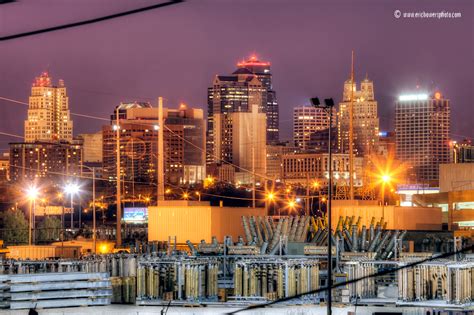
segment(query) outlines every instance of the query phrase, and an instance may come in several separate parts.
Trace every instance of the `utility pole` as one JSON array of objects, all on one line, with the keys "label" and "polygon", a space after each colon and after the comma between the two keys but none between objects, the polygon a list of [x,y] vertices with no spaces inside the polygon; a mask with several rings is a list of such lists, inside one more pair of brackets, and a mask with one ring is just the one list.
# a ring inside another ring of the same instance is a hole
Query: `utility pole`
[{"label": "utility pole", "polygon": [[306,184],[306,192],[305,209],[306,215],[309,216],[310,214],[310,203],[309,205],[310,197],[309,199],[310,188],[309,173],[307,173]]},{"label": "utility pole", "polygon": [[[328,148],[329,161],[329,165],[328,172],[329,170],[328,189],[328,205],[327,209],[328,225],[328,278],[328,289],[327,314],[330,315],[332,314],[332,260],[332,218],[331,220],[332,212],[332,176],[333,178],[332,169],[332,148],[331,141],[332,135],[331,128],[329,128],[329,132],[328,139],[329,143]],[[329,115],[329,126],[332,126],[332,107],[328,105]]]},{"label": "utility pole", "polygon": [[157,158],[158,165],[157,172],[157,205],[159,205],[159,201],[164,201],[164,159],[164,134],[163,111],[163,98],[159,96],[158,101],[158,141],[157,145],[158,145],[157,149],[158,153]]},{"label": "utility pole", "polygon": [[122,245],[121,224],[122,211],[121,210],[121,176],[120,161],[121,157],[120,150],[120,136],[119,113],[119,107],[117,107],[116,112],[116,181],[117,179],[116,186],[116,210],[117,208],[116,215],[116,246],[119,247]]},{"label": "utility pole", "polygon": [[92,195],[93,201],[93,243],[94,251],[93,249],[94,255],[96,252],[96,232],[97,234],[96,227],[96,207],[95,202],[96,196],[95,177],[95,169],[96,168],[92,167],[92,177],[93,193],[93,197]]},{"label": "utility pole", "polygon": [[[327,209],[326,213],[328,222],[328,240],[327,244],[328,266],[327,274],[328,278],[327,285],[327,314],[330,315],[332,314],[332,236],[332,188],[333,184],[332,180],[333,176],[332,163],[332,133],[331,128],[329,128],[328,139],[328,161],[327,165],[328,173],[328,192]],[[324,105],[321,104],[319,98],[316,97],[311,99],[311,102],[314,107],[321,108],[328,112],[329,118],[329,126],[332,126],[332,113],[334,105],[334,100],[331,98],[324,100]]]},{"label": "utility pole", "polygon": [[256,186],[255,167],[255,149],[253,144],[252,146],[252,206],[255,210],[256,204],[256,194],[255,190]]},{"label": "utility pole", "polygon": [[353,109],[354,87],[355,87],[354,80],[354,51],[352,51],[351,74],[351,97],[349,111],[349,170],[350,196],[350,200],[354,200],[354,162],[353,143],[354,139],[353,134]]}]

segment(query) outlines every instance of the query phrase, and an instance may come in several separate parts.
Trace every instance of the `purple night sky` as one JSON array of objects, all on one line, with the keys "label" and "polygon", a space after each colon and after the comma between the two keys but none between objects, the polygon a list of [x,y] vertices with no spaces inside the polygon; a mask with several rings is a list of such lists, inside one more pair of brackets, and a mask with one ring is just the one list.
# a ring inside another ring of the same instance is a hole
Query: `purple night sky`
[{"label": "purple night sky", "polygon": [[[62,77],[68,88],[71,112],[107,117],[120,101],[151,100],[160,95],[167,99],[167,106],[175,107],[179,101],[206,109],[206,92],[215,74],[230,74],[235,68],[236,62],[253,53],[272,63],[273,81],[280,107],[281,139],[290,139],[292,126],[291,115],[293,106],[307,104],[310,96],[334,97],[337,102],[342,98],[343,82],[349,77],[351,49],[355,50],[357,82],[368,74],[373,81],[383,130],[393,127],[394,102],[398,94],[414,89],[417,83],[431,89],[437,88],[451,101],[453,138],[474,137],[473,66],[473,0],[427,1],[391,1],[369,0],[356,1],[274,0],[190,0],[180,4],[96,24],[8,41],[0,43],[0,96],[27,102],[33,78],[48,68],[55,83]],[[154,4],[158,1],[132,0],[19,0],[14,3],[0,5],[0,36],[87,19]],[[1,132],[23,135],[23,124],[27,106],[0,101]],[[397,9],[406,12],[416,11],[437,12],[442,11],[461,12],[462,17],[457,19],[396,19],[393,12]],[[74,116],[75,134],[98,131],[102,122]],[[0,135],[0,149],[7,149],[7,143],[18,139]]]}]

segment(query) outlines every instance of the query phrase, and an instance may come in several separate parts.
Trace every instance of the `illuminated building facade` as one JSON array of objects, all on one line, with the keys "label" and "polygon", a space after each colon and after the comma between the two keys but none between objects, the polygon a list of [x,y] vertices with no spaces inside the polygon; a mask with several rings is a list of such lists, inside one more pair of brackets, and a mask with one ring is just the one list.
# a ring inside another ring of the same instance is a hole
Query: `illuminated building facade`
[{"label": "illuminated building facade", "polygon": [[63,141],[49,142],[41,142],[40,141],[27,143],[10,143],[10,180],[13,182],[19,182],[35,180],[35,179],[56,181],[58,179],[62,179],[66,180],[71,176],[76,176],[81,175],[82,155],[82,145],[79,143]]},{"label": "illuminated building facade", "polygon": [[51,78],[47,72],[43,72],[40,76],[36,78],[31,89],[31,95],[29,99],[28,117],[24,124],[25,138],[25,142],[44,141],[72,141],[73,129],[73,122],[71,121],[68,106],[68,98],[63,80],[59,80],[58,86],[53,85]]},{"label": "illuminated building facade", "polygon": [[396,103],[395,113],[396,143],[396,155],[397,159],[409,164],[409,168],[408,175],[412,181],[419,183],[424,183],[436,186],[438,183],[440,164],[450,163],[451,158],[450,145],[450,101],[437,91],[434,95],[422,94],[401,95]]},{"label": "illuminated building facade", "polygon": [[279,144],[271,145],[267,145],[266,152],[267,159],[266,163],[267,173],[267,177],[274,180],[281,180],[282,176],[282,156],[291,153],[295,153],[299,150],[296,147],[288,145],[288,143],[281,143]]},{"label": "illuminated building facade", "polygon": [[248,60],[239,62],[237,65],[239,69],[246,69],[255,75],[262,82],[263,86],[266,90],[266,100],[262,97],[262,102],[266,102],[265,110],[267,126],[267,143],[277,143],[279,140],[279,109],[275,91],[273,90],[272,81],[271,66],[270,62],[262,61],[258,60],[256,56],[252,55]]},{"label": "illuminated building facade", "polygon": [[78,140],[82,141],[83,145],[83,159],[84,163],[102,163],[103,157],[102,147],[103,145],[102,136],[102,132],[98,131],[100,132],[89,134],[81,134],[77,136]]},{"label": "illuminated building facade", "polygon": [[[329,128],[329,113],[325,109],[321,108],[317,108],[310,106],[303,106],[299,107],[295,107],[293,110],[293,135],[294,145],[300,149],[305,151],[313,149],[309,144],[311,136],[314,132],[321,131]],[[334,108],[333,115],[334,121],[336,121],[336,112]],[[336,135],[333,133],[334,137]],[[335,123],[332,125],[335,126]]]},{"label": "illuminated building facade", "polygon": [[[327,153],[304,153],[302,154],[287,154],[282,156],[282,180],[286,183],[293,183],[306,184],[310,181],[316,180],[323,185],[327,185],[329,174],[328,162],[329,158]],[[333,181],[335,185],[347,186],[349,183],[349,154],[343,154],[337,153],[332,155],[333,163]],[[357,156],[354,160],[354,170],[355,174],[354,183],[355,186],[362,186],[363,158]]]},{"label": "illuminated building facade", "polygon": [[343,100],[339,105],[338,122],[338,147],[339,151],[345,153],[349,152],[350,109],[351,101],[351,97],[353,97],[353,142],[354,154],[358,156],[363,156],[372,153],[377,144],[379,136],[379,119],[377,113],[377,102],[374,97],[374,87],[373,82],[366,77],[361,83],[360,90],[357,90],[357,85],[349,79],[344,83]]},{"label": "illuminated building facade", "polygon": [[[253,104],[257,104],[259,112],[266,114],[266,120],[265,124],[266,132],[266,143],[274,143],[278,142],[279,134],[279,126],[278,105],[275,92],[272,88],[272,75],[270,71],[270,63],[259,61],[256,57],[252,57],[248,60],[237,63],[238,69],[230,75],[217,75],[214,79],[212,87],[208,87],[208,113],[207,136],[207,164],[218,163],[223,159],[231,159],[231,145],[227,140],[220,148],[228,147],[216,155],[215,145],[218,145],[215,140],[216,124],[220,124],[218,128],[225,127],[230,128],[231,123],[229,119],[230,113],[237,112],[250,112]],[[226,122],[216,122],[215,115],[222,114],[221,118],[226,119]]]},{"label": "illuminated building facade", "polygon": [[[311,133],[310,138],[308,144],[308,148],[306,151],[319,153],[323,153],[328,152],[329,142],[329,133],[330,129],[328,128]],[[331,144],[332,152],[336,153],[338,152],[337,141],[337,127],[333,126],[331,129]]]},{"label": "illuminated building facade", "polygon": [[[249,171],[255,167],[255,174],[262,174],[255,179],[259,181],[261,176],[265,176],[266,170],[266,114],[259,111],[259,99],[255,98],[256,102],[252,104],[250,112],[234,112],[226,114],[214,114],[214,137],[215,141],[214,150],[214,155],[220,157],[218,164],[230,164],[235,168],[234,173],[235,176],[233,182],[239,182],[242,184],[246,184],[252,181],[252,176]],[[257,79],[255,83],[260,84]]]},{"label": "illuminated building facade", "polygon": [[387,158],[394,158],[395,156],[396,144],[395,133],[393,132],[382,131],[380,132],[379,133],[379,139],[378,144],[376,147],[375,154],[382,157]]},{"label": "illuminated building facade", "polygon": [[453,155],[452,159],[454,163],[474,163],[474,145],[471,140],[465,139],[463,141],[459,142],[453,141],[452,144],[452,149]]},{"label": "illuminated building facade", "polygon": [[[165,126],[164,133],[164,155],[165,179],[166,183],[179,184],[192,184],[202,181],[205,177],[205,124],[202,110],[189,108],[182,103],[178,109],[163,108],[163,117]],[[156,182],[157,162],[158,122],[158,109],[149,103],[135,103],[122,103],[118,106],[120,131],[121,169],[125,181],[146,184]],[[116,178],[116,117],[114,112],[111,117],[111,124],[104,126],[102,130],[103,142],[103,177],[112,180]]]},{"label": "illuminated building facade", "polygon": [[9,181],[10,179],[10,175],[9,173],[10,169],[9,165],[10,161],[9,157],[9,153],[2,153],[4,154],[0,155],[0,183],[5,183]]}]

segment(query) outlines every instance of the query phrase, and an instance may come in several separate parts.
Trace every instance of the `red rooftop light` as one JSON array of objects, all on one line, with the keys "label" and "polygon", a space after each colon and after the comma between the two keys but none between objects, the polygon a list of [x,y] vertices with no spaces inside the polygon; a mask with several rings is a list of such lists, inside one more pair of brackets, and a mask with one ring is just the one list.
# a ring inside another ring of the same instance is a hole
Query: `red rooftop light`
[{"label": "red rooftop light", "polygon": [[238,68],[239,67],[254,66],[270,66],[270,62],[265,62],[259,61],[256,55],[254,54],[252,55],[251,55],[249,59],[245,61],[246,60],[242,60],[242,61],[237,63]]}]

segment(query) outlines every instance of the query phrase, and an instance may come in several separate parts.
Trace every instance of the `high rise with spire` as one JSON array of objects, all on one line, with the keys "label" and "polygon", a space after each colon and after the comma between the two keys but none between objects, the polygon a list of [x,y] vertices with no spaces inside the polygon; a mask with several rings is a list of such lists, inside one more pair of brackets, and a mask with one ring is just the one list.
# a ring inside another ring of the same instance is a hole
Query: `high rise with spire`
[{"label": "high rise with spire", "polygon": [[38,78],[37,76],[32,86],[29,101],[28,117],[24,124],[25,138],[25,142],[46,141],[72,141],[73,135],[73,123],[70,118],[70,114],[68,106],[68,98],[63,80],[59,80],[58,85],[54,86],[48,72],[43,72]]},{"label": "high rise with spire", "polygon": [[367,75],[360,85],[360,90],[357,89],[357,83],[351,81],[351,79],[346,80],[344,84],[343,99],[339,105],[338,120],[338,148],[341,153],[345,153],[349,151],[350,113],[351,98],[353,98],[353,147],[355,155],[360,156],[371,154],[378,142],[379,134],[379,119],[377,113],[377,102],[374,96],[374,88],[373,81],[369,80]]}]

